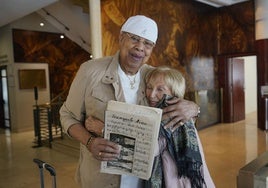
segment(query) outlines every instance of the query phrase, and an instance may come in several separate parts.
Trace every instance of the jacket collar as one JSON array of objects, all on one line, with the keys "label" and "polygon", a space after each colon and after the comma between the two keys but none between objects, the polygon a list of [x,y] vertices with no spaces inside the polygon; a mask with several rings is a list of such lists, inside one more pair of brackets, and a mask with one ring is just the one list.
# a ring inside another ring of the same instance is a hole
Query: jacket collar
[{"label": "jacket collar", "polygon": [[102,79],[102,82],[106,84],[110,84],[118,81],[119,77],[118,79],[118,74],[119,58],[119,50],[112,58],[111,62],[107,68],[107,70],[106,70],[104,75]]}]

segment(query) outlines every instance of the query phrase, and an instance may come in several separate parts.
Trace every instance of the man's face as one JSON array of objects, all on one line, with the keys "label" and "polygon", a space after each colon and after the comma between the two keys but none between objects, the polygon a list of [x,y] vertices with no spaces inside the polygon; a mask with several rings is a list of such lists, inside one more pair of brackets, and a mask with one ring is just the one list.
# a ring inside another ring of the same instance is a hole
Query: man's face
[{"label": "man's face", "polygon": [[151,54],[154,47],[154,43],[148,40],[135,35],[128,33],[125,32],[121,33],[119,37],[120,55],[120,64],[123,71],[128,74],[134,74],[138,71],[141,66],[147,62],[150,57]]}]

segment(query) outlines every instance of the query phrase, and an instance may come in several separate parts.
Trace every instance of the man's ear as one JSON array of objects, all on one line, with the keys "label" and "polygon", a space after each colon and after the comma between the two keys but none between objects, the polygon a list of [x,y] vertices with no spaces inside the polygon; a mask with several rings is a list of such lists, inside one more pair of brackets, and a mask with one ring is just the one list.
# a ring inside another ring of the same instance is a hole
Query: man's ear
[{"label": "man's ear", "polygon": [[119,43],[120,45],[123,41],[124,37],[122,31],[119,35]]}]

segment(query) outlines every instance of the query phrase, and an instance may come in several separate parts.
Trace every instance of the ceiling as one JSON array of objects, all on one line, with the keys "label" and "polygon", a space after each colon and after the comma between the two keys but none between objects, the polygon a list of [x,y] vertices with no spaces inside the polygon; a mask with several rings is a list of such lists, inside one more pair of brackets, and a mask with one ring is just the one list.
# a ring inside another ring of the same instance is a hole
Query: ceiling
[{"label": "ceiling", "polygon": [[196,0],[196,1],[207,4],[208,5],[219,8],[219,7],[228,6],[239,3],[244,2],[249,0]]},{"label": "ceiling", "polygon": [[[58,0],[7,0],[1,0],[0,13],[0,27],[9,23],[26,15],[36,11],[40,9],[58,1]],[[215,7],[229,6],[235,4],[243,2],[249,0],[194,0]]]},{"label": "ceiling", "polygon": [[0,27],[12,22],[20,18],[36,11],[57,1],[59,0],[56,0],[11,0],[1,0],[0,13]]},{"label": "ceiling", "polygon": [[[1,0],[0,13],[0,28],[6,25],[17,21],[34,13],[36,13],[53,26],[57,29],[59,33],[62,33],[80,46],[87,51],[91,53],[89,18],[89,14],[84,12],[82,8],[73,4],[73,0],[12,0]],[[83,1],[89,1],[87,0],[80,0]]]}]

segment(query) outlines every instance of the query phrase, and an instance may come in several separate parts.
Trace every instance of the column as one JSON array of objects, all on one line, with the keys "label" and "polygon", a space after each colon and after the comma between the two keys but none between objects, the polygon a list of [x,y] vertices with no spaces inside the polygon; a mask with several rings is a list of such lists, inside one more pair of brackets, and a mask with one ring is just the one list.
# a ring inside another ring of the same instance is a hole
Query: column
[{"label": "column", "polygon": [[255,36],[256,40],[264,39],[268,39],[268,1],[266,0],[255,0]]},{"label": "column", "polygon": [[90,23],[90,28],[91,34],[90,32],[91,38],[91,46],[93,59],[99,58],[102,57],[102,39],[101,22],[101,5],[100,0],[89,0],[89,13],[90,19],[89,17]]}]

